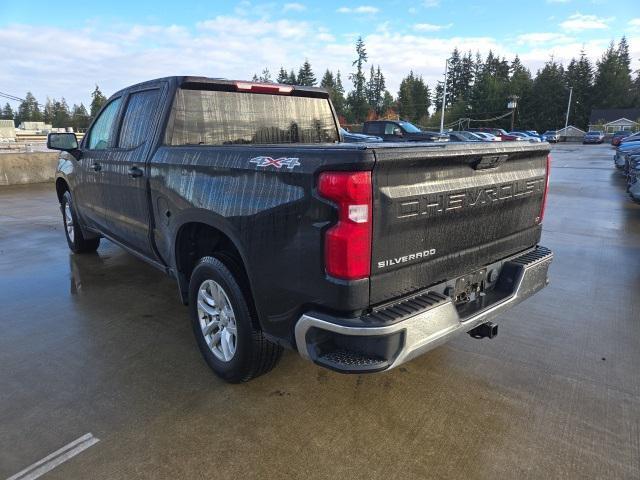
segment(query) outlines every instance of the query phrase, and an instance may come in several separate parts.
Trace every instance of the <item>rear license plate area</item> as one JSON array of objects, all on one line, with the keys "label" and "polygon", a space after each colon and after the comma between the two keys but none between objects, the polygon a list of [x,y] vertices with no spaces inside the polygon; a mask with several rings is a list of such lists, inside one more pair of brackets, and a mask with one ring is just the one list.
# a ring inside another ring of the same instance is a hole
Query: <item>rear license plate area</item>
[{"label": "rear license plate area", "polygon": [[477,271],[462,276],[455,280],[455,285],[453,288],[453,292],[449,295],[454,301],[455,305],[460,305],[474,301],[484,294],[486,284],[485,283],[487,272],[486,267]]}]

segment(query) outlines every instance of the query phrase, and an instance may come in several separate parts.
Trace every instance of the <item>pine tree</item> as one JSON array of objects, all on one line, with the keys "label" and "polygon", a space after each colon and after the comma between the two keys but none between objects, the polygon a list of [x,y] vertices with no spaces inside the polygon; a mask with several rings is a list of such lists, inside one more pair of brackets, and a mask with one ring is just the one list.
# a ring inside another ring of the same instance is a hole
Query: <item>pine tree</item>
[{"label": "pine tree", "polygon": [[[475,80],[470,103],[470,113],[472,118],[479,119],[491,118],[502,113],[506,113],[507,99],[509,92],[509,65],[507,61],[494,56],[493,52],[489,51],[484,63],[477,66],[478,70],[478,75]],[[496,121],[493,125],[509,128],[510,119],[504,119],[506,120]]]},{"label": "pine tree", "polygon": [[42,121],[42,115],[37,101],[31,92],[27,92],[24,100],[20,104],[18,108],[18,116],[21,122],[29,121],[33,122],[38,121]]},{"label": "pine tree", "polygon": [[62,128],[66,127],[71,126],[71,115],[66,101],[63,97],[60,101],[54,100],[53,103],[53,111],[52,126],[56,128]]},{"label": "pine tree", "polygon": [[409,75],[402,80],[398,94],[398,104],[399,114],[402,119],[417,123],[425,123],[428,116],[428,110],[431,105],[431,95],[428,87],[421,76],[416,76],[411,70]]},{"label": "pine tree", "polygon": [[75,131],[80,131],[87,128],[89,124],[89,115],[83,103],[80,103],[80,105],[74,105],[72,109],[72,114],[71,123]]},{"label": "pine tree", "polygon": [[47,97],[44,108],[43,109],[43,120],[46,124],[50,124],[52,123],[54,114],[53,109],[53,104],[52,100],[48,97]]},{"label": "pine tree", "polygon": [[564,124],[567,103],[569,93],[565,83],[564,70],[562,65],[551,60],[538,72],[536,77],[533,82],[531,93],[531,97],[536,99],[535,108],[531,113],[529,127],[541,131],[561,128]]},{"label": "pine tree", "polygon": [[591,63],[583,50],[578,60],[572,59],[566,71],[566,80],[567,86],[573,88],[571,105],[569,117],[569,124],[585,130],[588,128],[589,118],[592,107],[593,91],[593,69]]},{"label": "pine tree", "polygon": [[341,78],[341,74],[339,70],[338,70],[335,77],[334,97],[332,99],[334,106],[338,115],[345,116],[347,115],[347,108],[345,96],[345,90]]},{"label": "pine tree", "polygon": [[365,88],[365,94],[368,104],[374,111],[377,117],[384,112],[383,101],[384,94],[386,90],[385,78],[381,71],[379,64],[375,70],[372,65],[370,69],[370,77]]},{"label": "pine tree", "polygon": [[529,120],[528,116],[532,107],[531,102],[531,91],[533,82],[530,71],[524,66],[517,55],[516,55],[510,66],[510,76],[507,93],[507,97],[517,96],[517,109],[515,113],[515,124],[523,128],[528,124]]},{"label": "pine tree", "polygon": [[428,110],[431,105],[431,96],[430,91],[422,76],[414,77],[412,88],[412,95],[414,103],[414,110],[415,114],[414,121],[418,123],[425,123],[428,116]]},{"label": "pine tree", "polygon": [[289,77],[287,71],[282,67],[281,66],[278,75],[276,79],[276,83],[283,84],[288,84],[289,82]]},{"label": "pine tree", "polygon": [[309,61],[306,58],[305,61],[299,70],[297,80],[297,85],[308,86],[315,86],[317,82],[316,78],[311,68]]},{"label": "pine tree", "polygon": [[402,79],[398,93],[398,111],[400,118],[410,121],[414,120],[416,116],[415,108],[415,104],[413,96],[413,78],[414,80],[413,71],[408,76]]},{"label": "pine tree", "polygon": [[7,102],[2,110],[1,109],[0,115],[0,119],[9,120],[13,120],[14,118],[14,113],[12,108],[10,104]]},{"label": "pine tree", "polygon": [[291,85],[296,85],[298,84],[296,76],[293,69],[290,71],[289,78],[289,79],[287,83]]},{"label": "pine tree", "polygon": [[253,82],[264,83],[273,83],[272,81],[271,74],[268,68],[264,68],[261,74],[260,75],[256,74],[253,75],[252,80]]},{"label": "pine tree", "polygon": [[620,41],[616,50],[612,41],[597,64],[594,85],[594,106],[601,108],[625,108],[631,106],[632,102],[630,92],[632,83],[631,79],[630,60],[627,41],[624,36]]},{"label": "pine tree", "polygon": [[344,115],[344,90],[341,82],[339,79],[339,71],[337,76],[334,76],[332,72],[327,69],[320,83],[320,86],[328,91],[333,105],[338,115]]},{"label": "pine tree", "polygon": [[462,75],[462,64],[460,55],[458,49],[455,47],[449,59],[448,64],[446,80],[447,84],[447,91],[446,106],[447,108],[458,100],[460,93],[459,81]]},{"label": "pine tree", "polygon": [[91,96],[92,100],[90,106],[90,114],[91,118],[95,118],[98,113],[107,101],[107,99],[102,93],[97,84]]},{"label": "pine tree", "polygon": [[357,57],[352,63],[356,68],[355,72],[352,72],[349,77],[353,83],[354,89],[348,94],[347,101],[351,114],[355,122],[361,122],[366,118],[369,108],[366,97],[366,81],[363,68],[367,60],[367,55],[365,45],[361,37],[359,37],[356,43],[356,49]]}]

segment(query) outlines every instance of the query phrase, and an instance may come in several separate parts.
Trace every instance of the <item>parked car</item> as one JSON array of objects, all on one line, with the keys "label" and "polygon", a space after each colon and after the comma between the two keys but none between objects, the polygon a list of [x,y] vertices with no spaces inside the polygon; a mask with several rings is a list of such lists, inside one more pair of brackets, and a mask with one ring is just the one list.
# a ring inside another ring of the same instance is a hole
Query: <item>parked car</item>
[{"label": "parked car", "polygon": [[[629,185],[628,191],[629,195],[634,202],[639,203],[640,203],[640,181],[638,181],[638,177],[640,174],[640,172],[636,171],[635,176],[636,174],[635,181]],[[636,169],[638,168],[637,166]]]},{"label": "parked car", "polygon": [[540,138],[524,132],[517,132],[513,131],[515,132],[509,132],[509,135],[512,135],[518,137],[522,140],[533,142],[541,142]]},{"label": "parked car", "polygon": [[476,132],[468,132],[474,134],[488,141],[496,142],[501,141],[502,141],[502,138],[486,132],[474,131]]},{"label": "parked car", "polygon": [[624,138],[628,137],[631,133],[632,132],[626,131],[619,131],[614,133],[611,139],[611,145],[615,146],[619,145]]},{"label": "parked car", "polygon": [[390,120],[377,120],[364,122],[363,127],[363,133],[369,135],[373,135],[381,137],[386,142],[441,142],[448,141],[448,135],[437,132],[424,131],[409,122],[400,120],[396,121]]},{"label": "parked car", "polygon": [[449,141],[458,142],[481,142],[485,141],[477,137],[474,138],[470,135],[464,135],[471,132],[452,131],[447,133],[449,137]]},{"label": "parked car", "polygon": [[617,147],[614,156],[614,163],[616,167],[620,169],[624,169],[627,162],[627,156],[633,155],[640,154],[640,138],[638,141],[625,143]]},{"label": "parked car", "polygon": [[590,131],[585,134],[583,138],[583,144],[602,144],[604,140],[604,133],[600,131]]},{"label": "parked car", "polygon": [[503,129],[496,128],[482,127],[475,128],[470,128],[467,130],[474,132],[486,132],[498,137],[503,141],[518,141],[519,137],[512,135],[508,133]]},{"label": "parked car", "polygon": [[640,131],[629,135],[620,140],[620,144],[621,146],[627,143],[632,142],[639,141],[640,139]]},{"label": "parked car", "polygon": [[340,132],[343,142],[348,143],[372,143],[381,142],[384,140],[380,137],[350,132],[343,128],[340,128]]},{"label": "parked car", "polygon": [[483,137],[475,133],[467,131],[456,131],[454,132],[449,132],[450,140],[453,133],[454,137],[460,139],[459,141],[478,141],[487,142],[492,140]]},{"label": "parked car", "polygon": [[558,131],[554,130],[548,130],[542,134],[542,140],[551,143],[556,143],[558,142],[560,137]]},{"label": "parked car", "polygon": [[[295,348],[303,358],[341,373],[369,373],[393,368],[466,331],[476,338],[496,336],[498,327],[490,321],[546,286],[553,252],[539,245],[548,187],[549,149],[546,144],[509,145],[445,143],[436,147],[419,143],[339,144],[338,122],[326,91],[318,88],[193,77],[167,77],[128,87],[111,96],[79,143],[74,133],[50,133],[47,147],[61,151],[55,182],[68,247],[76,254],[95,252],[104,236],[177,280],[180,297],[187,305],[197,344],[211,370],[229,382],[247,381],[272,369],[278,361],[283,347]],[[155,301],[125,291],[126,287],[115,285],[135,303]],[[93,301],[111,301],[96,295]]]}]

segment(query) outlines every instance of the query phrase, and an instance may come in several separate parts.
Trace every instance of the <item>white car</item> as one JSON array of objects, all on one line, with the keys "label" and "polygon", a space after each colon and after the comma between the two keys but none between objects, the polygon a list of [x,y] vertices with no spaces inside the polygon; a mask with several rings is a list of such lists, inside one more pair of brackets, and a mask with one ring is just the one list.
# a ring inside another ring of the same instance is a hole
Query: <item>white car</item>
[{"label": "white car", "polygon": [[533,136],[523,132],[510,132],[509,135],[512,135],[517,137],[522,140],[526,141],[535,142],[541,142],[541,138]]},{"label": "white car", "polygon": [[499,137],[495,136],[492,134],[485,132],[471,132],[475,135],[487,140],[497,142],[497,141],[501,141],[503,140]]}]

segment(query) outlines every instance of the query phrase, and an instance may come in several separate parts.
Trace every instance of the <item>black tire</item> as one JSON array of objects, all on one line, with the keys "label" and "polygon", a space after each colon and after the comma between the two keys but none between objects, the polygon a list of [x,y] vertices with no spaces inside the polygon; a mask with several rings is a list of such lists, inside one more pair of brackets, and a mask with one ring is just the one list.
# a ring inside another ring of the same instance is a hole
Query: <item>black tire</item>
[{"label": "black tire", "polygon": [[[189,286],[189,310],[193,331],[199,348],[205,360],[211,369],[221,378],[230,383],[238,383],[245,382],[268,372],[276,366],[283,352],[281,347],[267,340],[257,326],[258,322],[248,302],[248,292],[242,288],[240,283],[229,267],[218,258],[210,257],[203,257],[197,264],[192,273]],[[226,361],[219,359],[208,345],[201,327],[197,304],[199,288],[206,280],[213,280],[223,289],[230,303],[234,313],[236,329],[235,352],[230,360]]]},{"label": "black tire", "polygon": [[[71,193],[67,190],[62,197],[61,205],[63,221],[63,226],[67,242],[70,249],[75,253],[81,254],[84,253],[92,253],[96,251],[100,243],[100,237],[85,239],[79,224]],[[73,225],[73,237],[69,233],[65,214],[67,205],[69,206]]]}]

